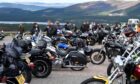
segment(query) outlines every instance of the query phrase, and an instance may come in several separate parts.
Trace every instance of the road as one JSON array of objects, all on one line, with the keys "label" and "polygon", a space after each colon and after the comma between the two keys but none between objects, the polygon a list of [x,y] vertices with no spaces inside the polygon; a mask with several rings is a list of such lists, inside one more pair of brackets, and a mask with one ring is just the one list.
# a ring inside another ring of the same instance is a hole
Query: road
[{"label": "road", "polygon": [[[94,75],[106,75],[106,69],[108,64],[109,64],[107,60],[102,64],[100,65],[94,65],[90,63],[86,66],[88,67],[86,68],[82,71],[73,71],[70,69],[63,69],[59,68],[53,69],[53,70],[50,75],[46,78],[41,79],[33,77],[31,84],[79,84],[86,79]],[[0,44],[7,43],[11,42],[12,40],[12,38],[8,36],[2,41],[0,41]],[[99,47],[97,44],[96,46],[92,47],[94,48]]]}]

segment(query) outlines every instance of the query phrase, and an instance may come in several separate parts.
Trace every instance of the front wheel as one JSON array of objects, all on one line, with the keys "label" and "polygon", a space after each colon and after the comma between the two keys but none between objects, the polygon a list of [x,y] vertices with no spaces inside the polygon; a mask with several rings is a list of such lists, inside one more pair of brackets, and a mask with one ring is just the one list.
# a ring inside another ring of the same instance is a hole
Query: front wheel
[{"label": "front wheel", "polygon": [[104,80],[100,79],[98,79],[90,78],[86,80],[81,83],[82,84],[106,84],[106,82]]},{"label": "front wheel", "polygon": [[91,58],[91,63],[94,64],[98,65],[103,63],[105,61],[106,57],[104,52],[100,49],[96,49],[94,50],[93,51],[93,52],[90,58]]},{"label": "front wheel", "polygon": [[[107,75],[110,76],[116,68],[113,63],[110,63],[107,68]],[[118,78],[122,76],[121,74],[116,77],[117,78]]]},{"label": "front wheel", "polygon": [[107,68],[107,74],[109,77],[114,70],[114,66],[113,63],[110,63]]},{"label": "front wheel", "polygon": [[49,76],[52,70],[52,66],[51,62],[50,62],[46,60],[41,59],[37,59],[33,61],[35,62],[34,63],[35,67],[32,72],[35,77],[40,78],[44,78]]}]

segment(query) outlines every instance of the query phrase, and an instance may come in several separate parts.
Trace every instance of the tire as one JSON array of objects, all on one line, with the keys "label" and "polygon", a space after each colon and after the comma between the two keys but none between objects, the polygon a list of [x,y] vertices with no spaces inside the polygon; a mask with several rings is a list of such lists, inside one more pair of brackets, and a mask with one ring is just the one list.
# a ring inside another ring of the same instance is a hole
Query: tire
[{"label": "tire", "polygon": [[81,71],[85,69],[85,67],[80,68],[76,68],[72,67],[70,68],[74,71]]},{"label": "tire", "polygon": [[[110,63],[107,68],[107,75],[109,76],[113,73],[111,72],[115,70],[115,65],[114,67],[113,63]],[[121,74],[119,75],[115,78],[120,78],[118,77],[123,76]]]},{"label": "tire", "polygon": [[32,79],[32,74],[30,69],[27,64],[24,64],[24,68],[22,72],[23,75],[25,79],[25,83],[30,83]]},{"label": "tire", "polygon": [[113,63],[110,63],[107,68],[107,75],[110,76],[112,72],[114,64],[113,66]]},{"label": "tire", "polygon": [[37,60],[33,60],[35,61],[33,62],[35,66],[34,70],[32,72],[33,75],[38,78],[45,78],[49,76],[52,71],[52,66],[51,62],[43,59],[35,59]]},{"label": "tire", "polygon": [[[105,52],[102,51],[101,54],[100,51],[102,50],[100,49],[97,49],[93,50],[93,52],[91,56],[90,55],[91,62],[92,64],[96,64],[97,65],[102,64],[105,60],[106,59]],[[96,57],[99,56],[101,57],[100,58],[98,57],[99,58]],[[100,55],[98,54],[100,53]],[[96,55],[96,53],[97,53],[97,54]],[[94,56],[94,54],[95,54],[95,55]]]},{"label": "tire", "polygon": [[87,79],[80,84],[105,84],[105,81],[101,79],[98,79],[91,78]]}]

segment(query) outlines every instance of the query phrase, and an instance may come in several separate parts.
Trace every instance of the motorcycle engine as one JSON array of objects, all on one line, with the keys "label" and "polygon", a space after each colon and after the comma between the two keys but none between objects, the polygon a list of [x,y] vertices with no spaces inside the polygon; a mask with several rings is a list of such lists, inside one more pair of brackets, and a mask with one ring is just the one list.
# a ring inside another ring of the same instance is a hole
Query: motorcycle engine
[{"label": "motorcycle engine", "polygon": [[112,56],[110,57],[114,56],[121,55],[120,50],[121,49],[118,49],[108,48],[109,54],[109,56]]}]

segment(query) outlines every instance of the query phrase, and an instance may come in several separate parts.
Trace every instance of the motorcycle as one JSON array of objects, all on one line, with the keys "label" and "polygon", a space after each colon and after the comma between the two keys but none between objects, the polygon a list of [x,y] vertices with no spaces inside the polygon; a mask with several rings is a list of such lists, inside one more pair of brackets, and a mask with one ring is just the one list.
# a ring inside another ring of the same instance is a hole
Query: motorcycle
[{"label": "motorcycle", "polygon": [[[52,62],[54,66],[58,66],[62,68],[70,68],[75,71],[79,71],[83,70],[86,66],[86,65],[89,61],[88,56],[90,56],[92,52],[92,49],[88,47],[84,47],[83,45],[85,45],[81,43],[81,46],[80,43],[76,43],[80,45],[80,48],[79,46],[75,47],[69,47],[65,50],[58,48],[56,48],[52,46],[47,46],[48,55],[53,56],[54,58]],[[81,42],[82,42],[82,40],[78,41]]]},{"label": "motorcycle", "polygon": [[4,81],[7,82],[7,80],[10,84],[12,83],[17,84],[30,83],[32,78],[31,73],[31,71],[29,65],[26,64],[21,58],[21,53],[22,55],[21,51],[22,53],[20,46],[19,48],[15,40],[13,39],[12,43],[6,44],[8,45],[3,45],[3,49],[2,47],[0,54],[1,52],[1,63],[0,61],[1,65],[0,63],[1,72],[1,76],[2,80],[4,77]]},{"label": "motorcycle", "polygon": [[135,60],[135,57],[133,57],[134,54],[139,55],[140,53],[139,49],[140,47],[140,43],[138,43],[128,55],[127,57],[121,56],[119,55],[114,58],[114,63],[116,64],[116,68],[114,70],[111,74],[111,75],[106,78],[107,77],[101,76],[95,76],[86,80],[81,83],[82,84],[92,84],[90,83],[95,84],[93,83],[100,84],[115,84],[113,83],[118,84],[139,84],[140,82],[140,74],[139,70],[140,70],[139,66],[140,62],[140,58],[138,56]]},{"label": "motorcycle", "polygon": [[[34,64],[34,68],[32,69],[32,73],[35,77],[40,78],[44,78],[49,76],[52,70],[52,65],[51,61],[48,56],[45,49],[48,44],[47,45],[46,39],[44,36],[36,36],[38,37],[33,38],[35,37],[32,38],[28,37],[26,39],[22,40],[18,40],[24,52],[27,53],[27,51],[30,55],[28,60]],[[22,42],[22,46],[21,44]]]},{"label": "motorcycle", "polygon": [[92,56],[91,57],[91,61],[93,64],[97,64],[97,65],[101,64],[105,61],[106,57],[107,56],[110,61],[113,56],[114,56],[123,54],[125,50],[125,48],[124,44],[123,44],[116,40],[115,36],[113,36],[110,34],[106,36],[102,42],[102,44],[103,44],[101,48],[94,49],[93,52]]}]

